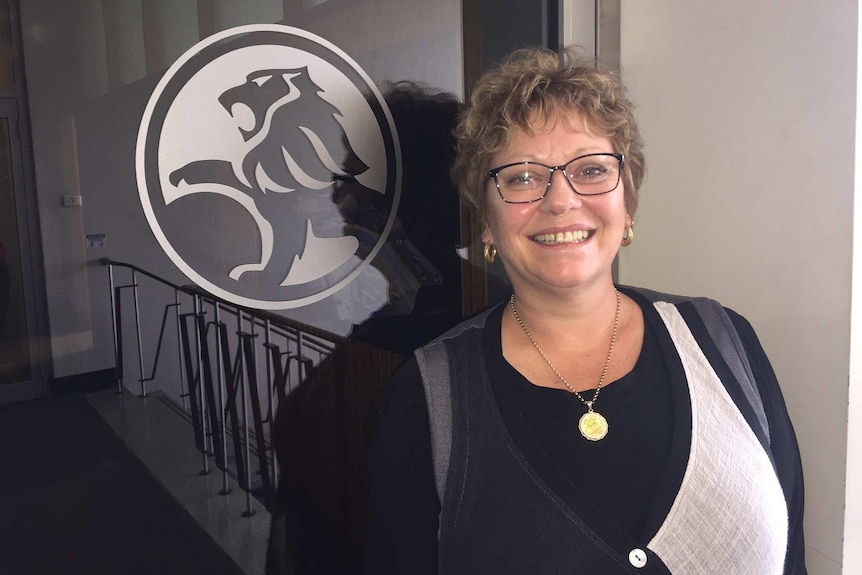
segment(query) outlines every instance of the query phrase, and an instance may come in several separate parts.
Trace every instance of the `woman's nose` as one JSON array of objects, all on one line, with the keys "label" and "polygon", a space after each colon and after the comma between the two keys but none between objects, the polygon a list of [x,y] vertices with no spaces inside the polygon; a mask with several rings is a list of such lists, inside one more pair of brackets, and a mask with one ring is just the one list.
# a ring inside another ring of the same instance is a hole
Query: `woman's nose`
[{"label": "woman's nose", "polygon": [[582,198],[575,192],[563,171],[558,169],[551,174],[547,191],[541,203],[543,208],[552,213],[556,214],[563,213],[568,210],[582,206]]}]

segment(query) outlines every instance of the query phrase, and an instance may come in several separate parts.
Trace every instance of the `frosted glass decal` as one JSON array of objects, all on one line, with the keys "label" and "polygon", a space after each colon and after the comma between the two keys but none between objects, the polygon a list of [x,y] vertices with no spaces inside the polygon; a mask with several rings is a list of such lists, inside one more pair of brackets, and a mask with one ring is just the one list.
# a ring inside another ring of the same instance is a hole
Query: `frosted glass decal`
[{"label": "frosted glass decal", "polygon": [[[274,310],[301,307],[320,300],[345,287],[378,254],[392,228],[399,203],[401,180],[400,149],[394,122],[382,95],[359,66],[333,44],[304,30],[280,25],[251,25],[231,29],[212,36],[192,47],[171,66],[154,90],[143,115],[136,147],[137,180],[141,203],[150,226],[165,253],[193,282],[223,299],[248,307]],[[374,213],[360,232],[353,227],[356,211]]]}]

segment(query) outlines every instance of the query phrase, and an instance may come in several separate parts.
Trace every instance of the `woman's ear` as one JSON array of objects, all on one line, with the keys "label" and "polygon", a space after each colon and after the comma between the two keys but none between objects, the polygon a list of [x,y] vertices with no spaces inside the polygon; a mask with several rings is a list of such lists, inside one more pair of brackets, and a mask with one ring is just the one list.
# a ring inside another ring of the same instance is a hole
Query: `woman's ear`
[{"label": "woman's ear", "polygon": [[480,238],[483,244],[494,243],[493,235],[491,231],[491,227],[489,219],[487,214],[480,219],[480,225],[482,230]]}]

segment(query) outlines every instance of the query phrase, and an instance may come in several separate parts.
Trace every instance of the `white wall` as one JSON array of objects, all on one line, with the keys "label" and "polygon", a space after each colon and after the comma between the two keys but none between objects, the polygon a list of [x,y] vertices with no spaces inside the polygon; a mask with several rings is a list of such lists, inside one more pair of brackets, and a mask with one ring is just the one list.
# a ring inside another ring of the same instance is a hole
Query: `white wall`
[{"label": "white wall", "polygon": [[620,256],[620,281],[665,291],[712,296],[750,318],[777,372],[799,438],[806,478],[806,559],[812,575],[842,574],[842,542],[844,519],[852,252],[856,89],[857,2],[852,0],[804,1],[693,0],[688,2],[622,2],[622,66],[646,141],[648,176],[642,191],[634,244]]},{"label": "white wall", "polygon": [[[858,144],[862,133],[862,115],[857,113],[856,120],[857,143],[856,148],[856,167],[855,198],[853,214],[853,265],[851,317],[850,374],[848,421],[848,440],[846,486],[855,486],[847,490],[846,496],[844,526],[844,573],[862,573],[862,556],[858,552],[862,547],[862,489],[857,488],[862,484],[862,200],[862,158],[862,147]],[[862,87],[857,73],[857,112],[862,106]],[[857,37],[857,67],[862,58],[862,43]],[[862,14],[858,14],[859,20],[862,23]]]}]

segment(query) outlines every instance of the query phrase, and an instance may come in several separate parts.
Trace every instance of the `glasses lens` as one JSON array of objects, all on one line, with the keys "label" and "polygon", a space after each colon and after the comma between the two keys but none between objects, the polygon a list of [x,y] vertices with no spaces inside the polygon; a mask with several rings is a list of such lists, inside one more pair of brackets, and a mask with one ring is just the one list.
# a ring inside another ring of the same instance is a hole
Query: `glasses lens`
[{"label": "glasses lens", "polygon": [[498,172],[496,177],[497,185],[504,199],[509,202],[530,202],[540,199],[545,193],[549,179],[550,173],[549,169],[542,165],[524,163],[503,168]]},{"label": "glasses lens", "polygon": [[620,177],[620,164],[616,156],[608,155],[591,155],[578,158],[566,165],[564,171],[574,189],[581,195],[593,195],[606,193],[612,191],[617,187]]}]

